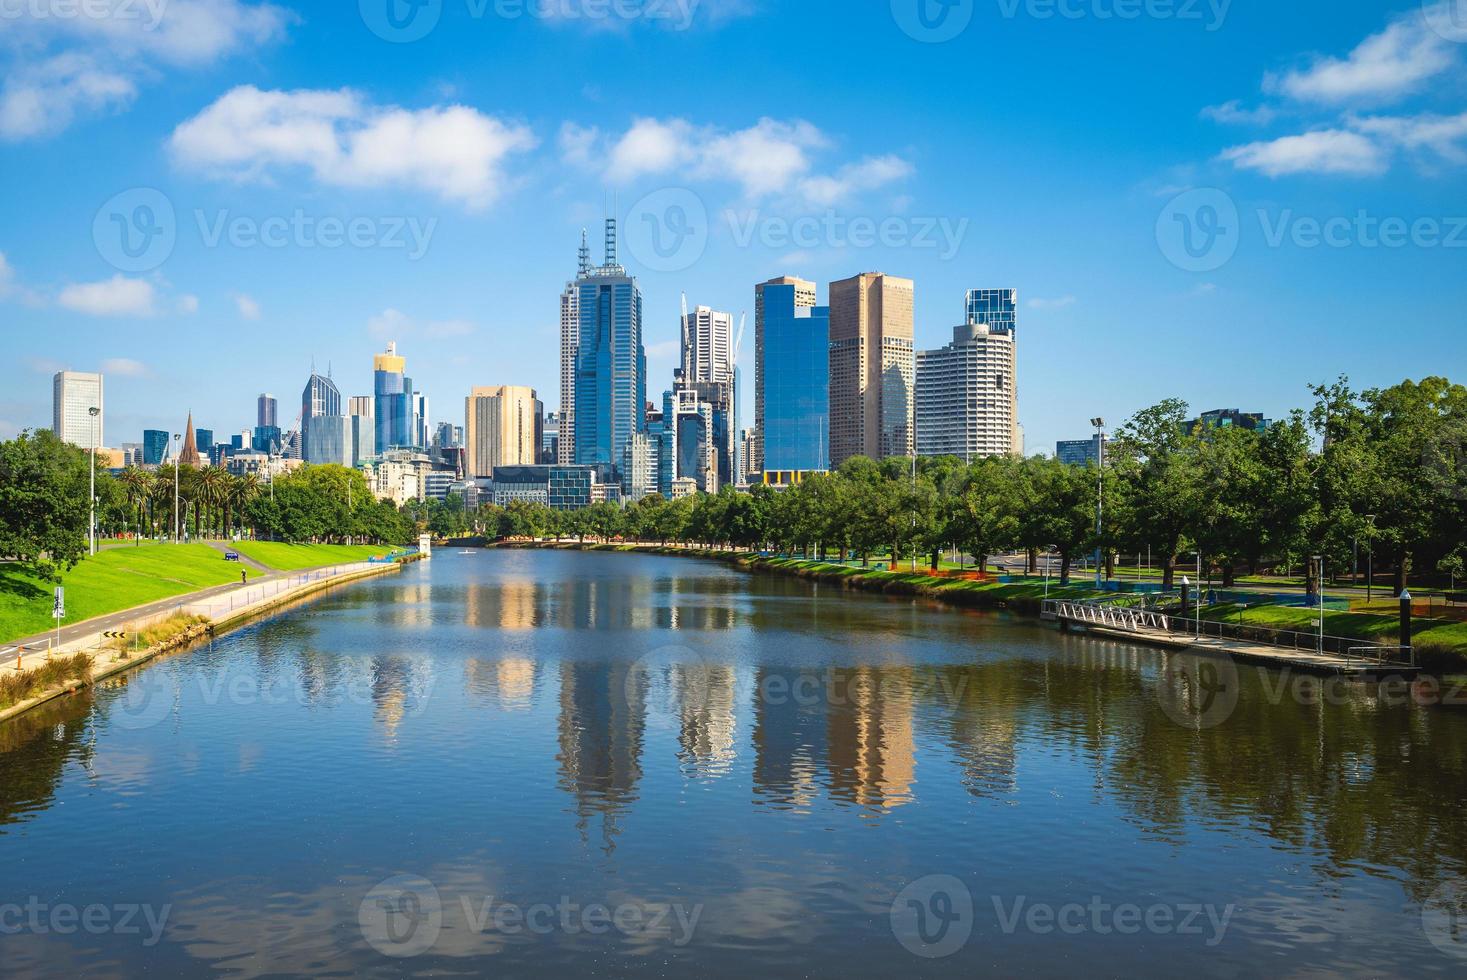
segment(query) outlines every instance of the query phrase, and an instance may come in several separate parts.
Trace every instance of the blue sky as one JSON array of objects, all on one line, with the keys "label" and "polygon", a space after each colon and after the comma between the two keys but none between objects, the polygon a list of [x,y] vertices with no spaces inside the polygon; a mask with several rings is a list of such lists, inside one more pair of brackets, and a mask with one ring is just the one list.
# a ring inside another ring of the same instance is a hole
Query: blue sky
[{"label": "blue sky", "polygon": [[[255,394],[268,389],[293,413],[314,360],[348,395],[368,392],[372,353],[395,338],[438,420],[458,420],[470,385],[528,384],[558,403],[557,302],[585,226],[600,257],[600,219],[613,206],[627,226],[622,258],[643,281],[653,393],[671,384],[680,298],[752,316],[754,283],[787,272],[821,283],[874,269],[916,280],[918,346],[945,344],[970,286],[1020,290],[1020,409],[1031,452],[1083,434],[1094,414],[1118,420],[1164,397],[1277,414],[1307,403],[1306,384],[1346,373],[1362,387],[1435,373],[1467,376],[1467,0],[1371,3],[1312,0],[948,0],[701,0],[426,0],[418,11],[398,0],[396,33],[383,0],[313,4],[248,0],[0,0],[0,162],[0,317],[14,359],[0,404],[0,434],[50,423],[50,374],[59,367],[108,372],[108,443],[138,441],[143,427],[179,427],[186,412],[220,434],[252,425]],[[752,415],[753,323],[743,349],[745,421]]]}]

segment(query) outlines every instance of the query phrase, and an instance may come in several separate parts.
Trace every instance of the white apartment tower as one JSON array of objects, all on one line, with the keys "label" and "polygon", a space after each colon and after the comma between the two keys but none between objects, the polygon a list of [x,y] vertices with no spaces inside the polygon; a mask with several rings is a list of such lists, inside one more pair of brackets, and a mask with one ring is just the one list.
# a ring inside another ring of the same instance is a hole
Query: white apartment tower
[{"label": "white apartment tower", "polygon": [[[558,415],[559,423],[558,447],[556,461],[560,465],[573,465],[575,461],[575,416],[577,359],[579,346],[579,293],[575,280],[567,283],[560,297],[560,379],[561,401]],[[590,272],[590,256],[586,232],[583,228],[578,256],[578,277],[584,279]]]},{"label": "white apartment tower", "polygon": [[968,462],[978,458],[1018,454],[1023,450],[1017,419],[1017,366],[1015,334],[1012,329],[1002,331],[986,323],[968,323],[954,328],[954,341],[942,349],[917,352],[916,373],[916,421],[918,454],[924,456],[954,456]]},{"label": "white apartment tower", "polygon": [[[53,431],[60,440],[84,448],[105,445],[103,431],[104,386],[102,374],[63,371],[55,374],[53,381]],[[94,419],[90,412],[94,407],[98,413]]]}]

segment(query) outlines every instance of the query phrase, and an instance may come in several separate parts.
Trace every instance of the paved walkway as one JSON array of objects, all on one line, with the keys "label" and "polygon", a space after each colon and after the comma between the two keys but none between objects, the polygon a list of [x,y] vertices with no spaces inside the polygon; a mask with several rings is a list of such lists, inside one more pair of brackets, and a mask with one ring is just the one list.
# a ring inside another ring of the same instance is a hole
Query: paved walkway
[{"label": "paved walkway", "polygon": [[274,572],[253,578],[246,584],[234,583],[191,592],[72,624],[61,628],[59,646],[55,630],[0,646],[0,672],[34,669],[44,663],[54,652],[64,656],[103,645],[102,633],[112,631],[133,631],[131,627],[142,626],[177,612],[183,612],[215,619],[270,604],[283,593],[329,578],[344,576],[372,567],[369,563],[352,563],[291,572]]}]

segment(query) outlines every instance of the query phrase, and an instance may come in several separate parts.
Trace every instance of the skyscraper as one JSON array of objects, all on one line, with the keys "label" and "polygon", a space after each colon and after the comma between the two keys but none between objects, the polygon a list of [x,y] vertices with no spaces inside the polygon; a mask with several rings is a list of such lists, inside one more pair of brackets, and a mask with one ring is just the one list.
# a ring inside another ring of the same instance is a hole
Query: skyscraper
[{"label": "skyscraper", "polygon": [[556,462],[566,466],[575,462],[575,414],[577,357],[580,335],[578,282],[589,277],[591,269],[586,233],[583,228],[579,250],[577,279],[567,283],[560,297],[560,373],[561,395],[556,453]]},{"label": "skyscraper", "polygon": [[831,465],[837,467],[852,456],[863,455],[878,459],[914,453],[914,285],[912,280],[875,273],[867,273],[830,284],[829,352]]},{"label": "skyscraper", "polygon": [[143,464],[150,466],[158,466],[162,464],[168,452],[169,433],[162,430],[145,430],[143,434]]},{"label": "skyscraper", "polygon": [[726,383],[731,385],[733,381],[733,319],[730,313],[717,311],[705,306],[699,306],[682,319],[682,340],[681,361],[682,379],[688,383]]},{"label": "skyscraper", "polygon": [[353,430],[351,420],[342,413],[342,397],[337,387],[330,378],[313,373],[303,391],[301,419],[302,459],[307,463],[318,465],[352,465],[354,459]]},{"label": "skyscraper", "polygon": [[268,393],[263,393],[258,396],[257,403],[257,427],[262,428],[278,427],[278,417],[277,402],[274,396]]},{"label": "skyscraper", "polygon": [[815,307],[815,284],[789,277],[756,285],[756,431],[750,438],[752,458],[749,463],[754,472],[774,472],[824,470],[830,466],[830,307]]},{"label": "skyscraper", "polygon": [[967,462],[984,457],[1017,454],[1016,335],[1013,331],[997,332],[986,323],[969,323],[954,328],[954,341],[941,349],[917,353],[916,405],[918,454],[925,456],[955,456]]},{"label": "skyscraper", "polygon": [[576,281],[579,334],[575,388],[575,463],[601,466],[614,473],[623,458],[626,445],[633,434],[645,430],[646,358],[642,340],[642,297],[637,282],[618,262],[616,219],[607,219],[604,265],[589,269]]},{"label": "skyscraper", "polygon": [[966,296],[966,322],[988,325],[991,333],[1015,334],[1017,317],[1017,289],[970,289]]},{"label": "skyscraper", "polygon": [[385,352],[374,356],[374,416],[376,436],[376,453],[380,455],[394,448],[412,447],[414,438],[413,401],[409,382],[405,375],[406,360],[398,355],[396,342],[390,342]]},{"label": "skyscraper", "polygon": [[495,467],[538,465],[539,459],[539,401],[534,389],[518,386],[475,387],[465,401],[465,437],[467,453],[467,477],[472,478],[488,478],[493,476]]},{"label": "skyscraper", "polygon": [[[756,369],[755,384],[755,424],[750,436],[750,457],[748,464],[751,472],[762,472],[765,468],[763,423],[766,413],[764,401],[767,383],[766,370],[766,289],[773,286],[789,286],[793,288],[795,310],[813,308],[816,304],[816,284],[796,277],[786,275],[755,286]],[[822,334],[818,339],[822,358],[827,362],[824,370],[826,393],[825,400],[828,408],[828,335]],[[825,426],[828,432],[828,417]]]},{"label": "skyscraper", "polygon": [[[53,432],[61,441],[85,448],[104,445],[104,383],[102,374],[63,371],[55,374],[53,381]],[[99,411],[95,418],[90,414],[93,407]]]}]

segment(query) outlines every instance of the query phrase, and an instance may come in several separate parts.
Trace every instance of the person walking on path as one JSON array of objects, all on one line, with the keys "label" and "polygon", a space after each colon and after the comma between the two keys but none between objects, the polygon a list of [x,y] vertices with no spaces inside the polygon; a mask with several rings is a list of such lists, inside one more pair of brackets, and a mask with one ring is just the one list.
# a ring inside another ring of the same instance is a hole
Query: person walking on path
[{"label": "person walking on path", "polygon": [[247,570],[243,569],[241,571],[241,585],[247,585]]}]

